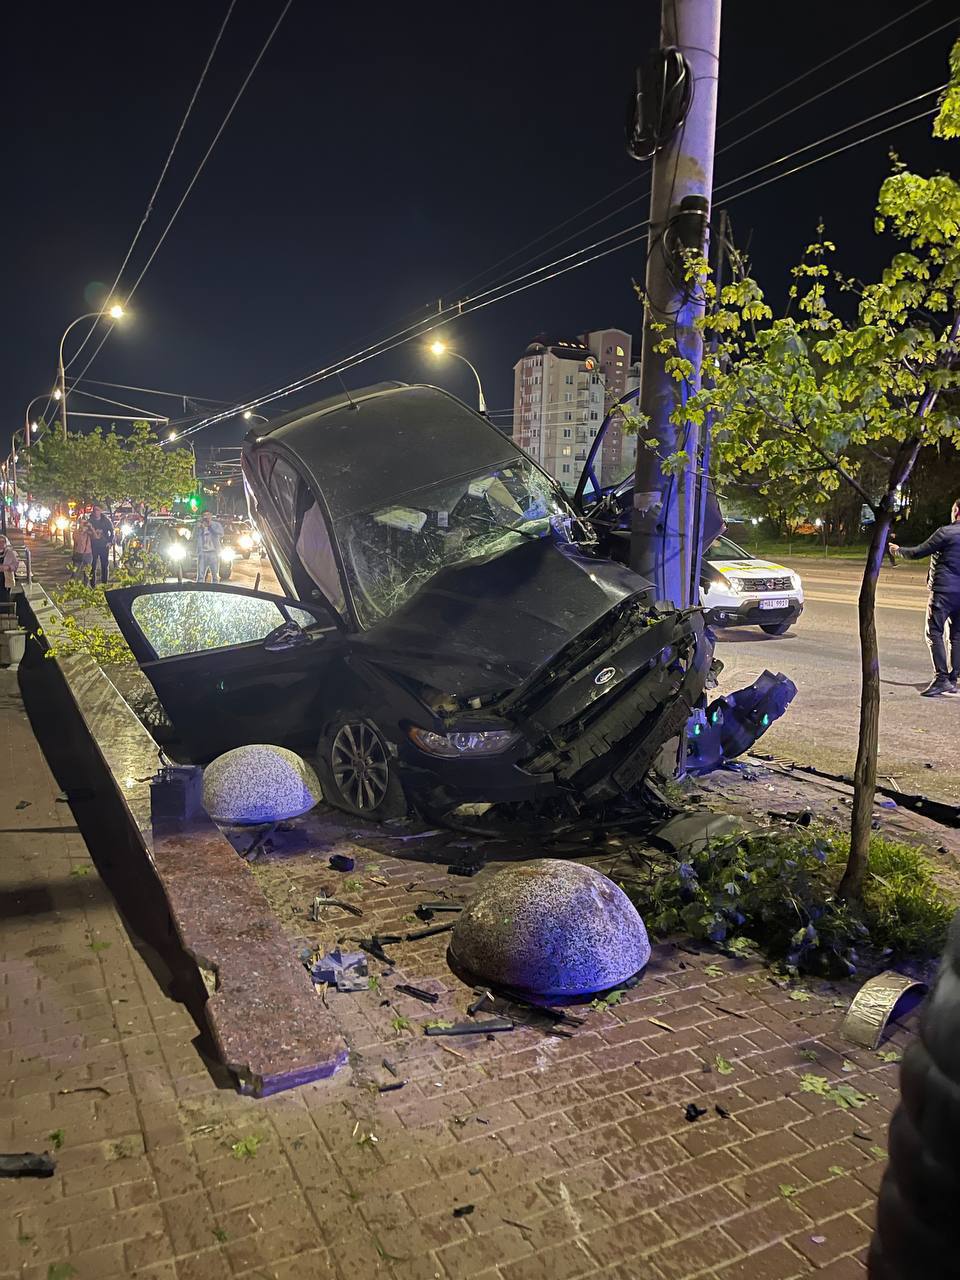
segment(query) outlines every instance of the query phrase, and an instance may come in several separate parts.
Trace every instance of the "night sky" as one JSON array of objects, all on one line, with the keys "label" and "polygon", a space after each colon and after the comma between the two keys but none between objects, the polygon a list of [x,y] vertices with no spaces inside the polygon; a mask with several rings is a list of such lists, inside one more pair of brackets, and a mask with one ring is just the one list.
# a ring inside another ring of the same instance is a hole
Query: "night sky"
[{"label": "night sky", "polygon": [[[400,327],[503,257],[642,171],[624,152],[622,119],[635,65],[656,41],[659,3],[431,5],[295,1],[133,302],[134,318],[103,347],[88,376],[236,402],[292,380]],[[122,260],[224,14],[227,1],[63,4],[54,1],[8,15],[2,88],[8,100],[3,171],[2,453],[30,398],[53,385],[59,337],[69,320],[99,304]],[[837,264],[858,275],[876,270],[886,252],[872,230],[873,205],[891,144],[918,170],[960,169],[958,144],[933,143],[925,120],[729,205],[737,243],[747,242],[761,283],[775,296],[822,214],[841,249]],[[513,363],[537,333],[565,336],[610,324],[637,331],[641,318],[629,277],[643,274],[642,244],[451,325],[448,335],[479,366],[493,410],[511,406]],[[720,122],[895,16],[912,0],[809,0],[803,7],[760,0],[724,0]],[[718,183],[944,81],[950,28],[732,149],[717,162]],[[240,0],[124,282],[134,280],[282,6],[282,0]],[[719,132],[720,146],[957,15],[957,0],[933,0],[911,17]],[[353,370],[351,388],[390,378],[434,381],[473,401],[470,375],[457,361],[438,367],[420,343]],[[471,285],[475,289],[646,189],[643,181]],[[647,215],[645,199],[560,249],[561,253]],[[243,428],[237,420],[193,437],[198,444],[240,440]],[[330,382],[266,409],[273,415],[336,390]],[[177,403],[90,387],[166,413],[182,412]],[[873,129],[923,108],[926,102],[876,122]]]}]

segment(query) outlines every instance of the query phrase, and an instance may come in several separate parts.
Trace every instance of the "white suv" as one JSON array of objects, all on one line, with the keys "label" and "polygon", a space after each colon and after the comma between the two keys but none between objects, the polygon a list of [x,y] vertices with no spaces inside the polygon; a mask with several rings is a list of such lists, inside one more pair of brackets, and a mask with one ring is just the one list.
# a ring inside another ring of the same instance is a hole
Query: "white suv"
[{"label": "white suv", "polygon": [[704,554],[701,581],[701,601],[710,623],[722,627],[756,625],[768,635],[783,636],[803,611],[803,591],[800,576],[784,566],[753,556],[722,535],[714,541]]}]

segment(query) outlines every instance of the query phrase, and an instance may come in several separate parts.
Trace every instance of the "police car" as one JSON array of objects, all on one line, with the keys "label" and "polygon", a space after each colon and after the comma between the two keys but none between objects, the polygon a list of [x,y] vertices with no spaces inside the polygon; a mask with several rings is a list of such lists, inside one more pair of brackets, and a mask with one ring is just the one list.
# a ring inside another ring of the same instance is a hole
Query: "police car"
[{"label": "police car", "polygon": [[769,636],[783,636],[797,620],[803,609],[804,598],[801,577],[786,567],[752,555],[724,536],[719,536],[704,553],[701,578],[701,600],[709,622],[720,627],[756,625]]}]

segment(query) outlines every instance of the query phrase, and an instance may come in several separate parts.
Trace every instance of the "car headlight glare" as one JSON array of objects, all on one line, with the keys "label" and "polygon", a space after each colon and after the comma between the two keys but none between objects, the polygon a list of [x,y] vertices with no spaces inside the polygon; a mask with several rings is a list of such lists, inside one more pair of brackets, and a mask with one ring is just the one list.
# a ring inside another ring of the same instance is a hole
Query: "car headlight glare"
[{"label": "car headlight glare", "polygon": [[229,562],[235,560],[236,553],[232,547],[223,547],[220,552],[220,558],[225,561]]},{"label": "car headlight glare", "polygon": [[720,575],[729,586],[732,593],[738,595],[743,593],[744,588],[742,579],[738,577],[725,575]]},{"label": "car headlight glare", "polygon": [[252,550],[254,543],[253,537],[249,533],[244,533],[239,538],[239,546],[243,551]]},{"label": "car headlight glare", "polygon": [[133,532],[133,528],[130,524],[122,523],[120,531],[121,535],[124,539],[129,538]]},{"label": "car headlight glare", "polygon": [[169,546],[166,553],[168,558],[175,561],[179,561],[186,558],[187,550],[185,546],[181,543],[174,543]]},{"label": "car headlight glare", "polygon": [[447,734],[440,734],[417,727],[410,727],[409,736],[420,749],[432,755],[450,759],[483,756],[497,754],[507,749],[519,736],[512,730],[473,730],[459,731]]}]

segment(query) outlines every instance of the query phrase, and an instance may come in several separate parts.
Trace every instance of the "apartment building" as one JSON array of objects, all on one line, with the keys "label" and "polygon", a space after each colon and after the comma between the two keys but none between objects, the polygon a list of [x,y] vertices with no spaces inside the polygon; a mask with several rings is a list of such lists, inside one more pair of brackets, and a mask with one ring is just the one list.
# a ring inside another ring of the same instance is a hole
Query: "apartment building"
[{"label": "apartment building", "polygon": [[[559,481],[565,491],[574,492],[590,447],[597,434],[607,409],[625,393],[631,363],[632,337],[620,329],[602,329],[585,334],[576,339],[551,341],[542,338],[531,343],[514,367],[515,380],[513,422],[513,439]],[[615,483],[632,469],[636,454],[636,441],[614,420],[605,436],[599,470],[600,483]]]},{"label": "apartment building", "polygon": [[595,438],[604,414],[603,385],[596,358],[589,346],[578,340],[538,341],[530,344],[514,368],[515,377],[513,439],[559,481],[565,491],[574,492],[591,442]]}]

